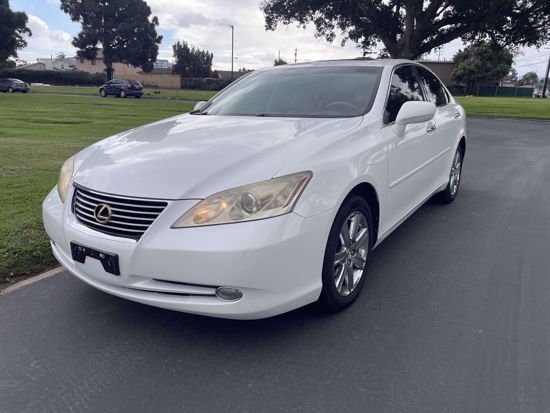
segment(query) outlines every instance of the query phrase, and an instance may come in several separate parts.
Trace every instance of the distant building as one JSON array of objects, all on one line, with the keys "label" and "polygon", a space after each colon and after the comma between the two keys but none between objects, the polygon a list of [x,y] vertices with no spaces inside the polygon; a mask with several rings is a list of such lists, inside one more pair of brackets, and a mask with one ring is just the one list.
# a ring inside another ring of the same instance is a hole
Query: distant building
[{"label": "distant building", "polygon": [[20,65],[16,67],[16,70],[22,69],[27,70],[46,70],[46,66],[44,63],[38,62],[34,62],[36,63],[30,63]]},{"label": "distant building", "polygon": [[161,59],[158,59],[157,61],[153,63],[154,69],[170,69],[170,71],[172,67],[172,63],[171,63],[167,60]]},{"label": "distant building", "polygon": [[439,78],[442,81],[444,85],[448,87],[457,84],[452,78],[452,73],[454,69],[455,65],[453,61],[446,61],[426,60],[422,60],[417,62],[424,65],[434,72]]},{"label": "distant building", "polygon": [[[103,54],[102,50],[99,50],[95,59],[90,60],[79,57],[75,57],[76,65],[77,70],[86,72],[91,74],[104,73],[105,71],[105,66],[103,58]],[[134,66],[122,63],[114,63],[113,65],[115,78],[122,78],[129,77],[134,78],[137,73],[142,70],[138,67],[134,67]]]},{"label": "distant building", "polygon": [[38,58],[35,63],[26,64],[18,66],[16,69],[37,70],[43,70],[66,71],[71,71],[76,70],[76,59],[74,58],[59,59],[45,58]]}]

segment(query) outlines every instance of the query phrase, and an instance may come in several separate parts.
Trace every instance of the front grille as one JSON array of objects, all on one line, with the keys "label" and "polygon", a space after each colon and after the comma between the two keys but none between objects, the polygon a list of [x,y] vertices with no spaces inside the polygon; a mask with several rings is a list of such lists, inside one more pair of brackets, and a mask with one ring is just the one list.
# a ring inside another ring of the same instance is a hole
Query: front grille
[{"label": "front grille", "polygon": [[[73,212],[80,223],[92,229],[109,235],[126,238],[139,239],[167,206],[167,202],[155,200],[117,196],[94,191],[75,185],[75,191],[72,204]],[[111,210],[110,220],[106,223],[101,223],[96,218],[96,211],[101,204],[109,206]]]}]

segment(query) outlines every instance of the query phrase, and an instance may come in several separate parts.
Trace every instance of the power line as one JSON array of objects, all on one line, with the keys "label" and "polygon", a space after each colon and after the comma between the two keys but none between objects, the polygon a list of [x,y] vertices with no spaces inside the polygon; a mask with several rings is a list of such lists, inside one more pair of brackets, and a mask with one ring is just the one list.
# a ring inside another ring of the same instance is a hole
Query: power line
[{"label": "power line", "polygon": [[550,54],[546,54],[542,55],[543,54],[536,56],[522,57],[518,58],[514,58],[514,61],[526,61],[536,59],[545,58],[549,56],[550,56]]},{"label": "power line", "polygon": [[516,66],[514,67],[518,68],[530,66],[541,64],[546,62],[546,59],[543,60],[535,62],[532,62],[527,64]]}]

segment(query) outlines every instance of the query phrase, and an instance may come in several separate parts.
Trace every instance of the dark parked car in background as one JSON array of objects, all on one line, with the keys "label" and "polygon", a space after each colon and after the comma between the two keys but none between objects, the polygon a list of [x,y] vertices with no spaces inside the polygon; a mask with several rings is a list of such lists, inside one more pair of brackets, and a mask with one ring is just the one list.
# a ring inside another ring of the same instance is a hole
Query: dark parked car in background
[{"label": "dark parked car in background", "polygon": [[10,78],[0,79],[0,92],[7,92],[11,93],[20,92],[27,93],[30,89],[29,85],[21,80]]},{"label": "dark parked car in background", "polygon": [[105,84],[100,87],[99,92],[102,97],[105,97],[109,95],[114,95],[118,97],[126,98],[128,96],[133,96],[136,98],[140,98],[143,94],[143,87],[140,82],[136,80],[122,79],[114,79]]}]

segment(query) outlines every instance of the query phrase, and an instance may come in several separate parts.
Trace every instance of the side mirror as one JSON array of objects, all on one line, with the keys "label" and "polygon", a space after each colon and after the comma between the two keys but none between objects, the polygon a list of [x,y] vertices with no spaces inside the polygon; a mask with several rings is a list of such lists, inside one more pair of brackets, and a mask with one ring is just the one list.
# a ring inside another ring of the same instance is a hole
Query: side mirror
[{"label": "side mirror", "polygon": [[399,137],[403,136],[407,125],[426,122],[431,120],[435,116],[436,108],[435,104],[428,102],[410,101],[403,104],[397,116],[394,127],[394,131]]},{"label": "side mirror", "polygon": [[196,103],[194,107],[194,111],[200,111],[204,108],[207,103],[206,101],[200,101]]}]

